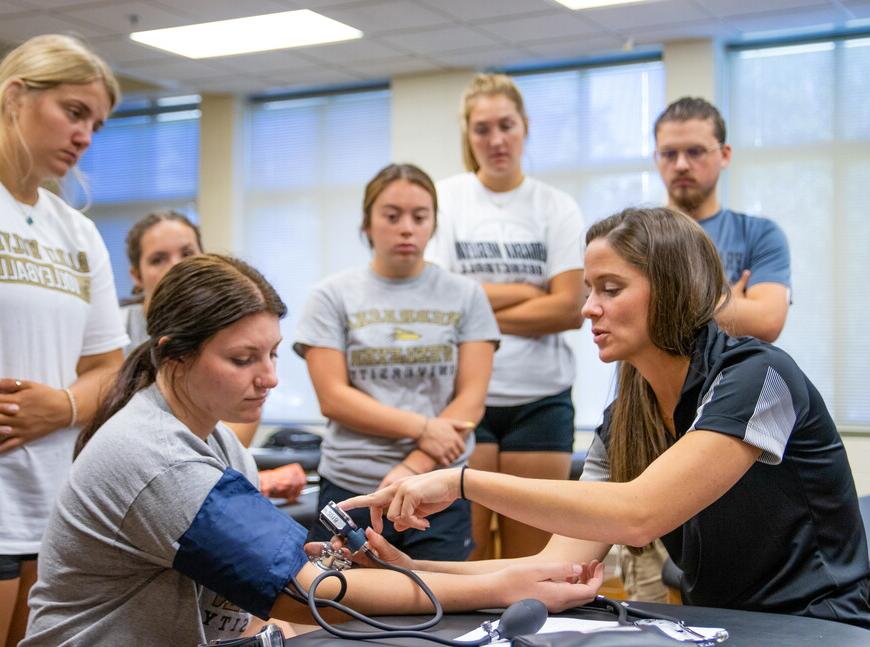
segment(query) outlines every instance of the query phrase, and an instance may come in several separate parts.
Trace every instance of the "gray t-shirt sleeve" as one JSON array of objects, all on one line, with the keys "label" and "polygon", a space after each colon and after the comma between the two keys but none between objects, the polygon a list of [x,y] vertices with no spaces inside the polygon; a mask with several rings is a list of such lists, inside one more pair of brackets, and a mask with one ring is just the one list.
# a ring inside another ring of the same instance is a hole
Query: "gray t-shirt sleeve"
[{"label": "gray t-shirt sleeve", "polygon": [[460,343],[471,341],[493,341],[498,346],[500,333],[494,313],[483,289],[480,285],[469,280],[470,288],[470,293],[465,315],[462,320],[458,331],[457,340]]},{"label": "gray t-shirt sleeve", "polygon": [[584,462],[583,469],[579,480],[584,481],[610,481],[609,461],[606,447],[597,431],[596,431]]},{"label": "gray t-shirt sleeve", "polygon": [[321,283],[314,288],[306,303],[299,321],[293,346],[294,351],[303,358],[308,347],[323,347],[344,351],[347,346],[347,333],[345,327],[346,316],[339,292],[332,283]]},{"label": "gray t-shirt sleeve", "polygon": [[760,218],[753,222],[755,230],[753,234],[754,240],[748,261],[748,267],[751,271],[748,286],[766,282],[779,283],[790,287],[790,256],[788,242],[782,229],[775,223],[767,219]]},{"label": "gray t-shirt sleeve", "polygon": [[217,466],[202,462],[177,462],[153,478],[138,494],[126,514],[119,528],[120,541],[119,546],[138,548],[140,557],[164,567],[172,568],[178,546],[178,539],[188,530],[206,498],[223,474]]}]

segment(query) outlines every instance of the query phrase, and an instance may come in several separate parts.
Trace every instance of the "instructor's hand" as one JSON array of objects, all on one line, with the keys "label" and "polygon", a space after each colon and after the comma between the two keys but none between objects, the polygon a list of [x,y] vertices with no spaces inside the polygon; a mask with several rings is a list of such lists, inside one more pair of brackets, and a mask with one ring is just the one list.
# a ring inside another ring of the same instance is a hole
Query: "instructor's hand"
[{"label": "instructor's hand", "polygon": [[383,531],[382,517],[386,516],[399,532],[411,528],[425,530],[430,524],[424,517],[442,511],[460,496],[459,482],[460,476],[460,468],[440,470],[404,479],[374,493],[351,498],[337,504],[345,511],[365,507],[370,507],[372,526],[378,533]]}]

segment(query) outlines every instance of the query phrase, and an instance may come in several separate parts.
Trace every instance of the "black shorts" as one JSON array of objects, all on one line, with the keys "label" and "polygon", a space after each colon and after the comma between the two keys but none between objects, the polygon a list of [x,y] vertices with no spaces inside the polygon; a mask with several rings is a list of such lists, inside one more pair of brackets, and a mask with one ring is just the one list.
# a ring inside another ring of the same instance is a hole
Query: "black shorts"
[{"label": "black shorts", "polygon": [[[467,558],[474,546],[471,537],[470,504],[464,500],[458,500],[442,511],[426,518],[431,524],[425,531],[411,529],[401,532],[396,531],[390,521],[384,518],[383,536],[393,545],[415,559],[446,561],[463,561]],[[339,502],[358,495],[342,488],[321,477],[318,504],[318,512],[330,501]],[[369,508],[361,508],[347,512],[358,526],[364,528],[371,525]],[[328,541],[332,535],[316,520],[308,535],[308,541]]]},{"label": "black shorts", "polygon": [[0,555],[0,580],[8,580],[20,578],[22,561],[32,561],[37,559],[37,554],[24,554],[22,555]]},{"label": "black shorts", "polygon": [[574,408],[570,388],[560,393],[521,405],[498,407],[488,406],[475,434],[477,443],[497,443],[501,452],[559,452],[572,453],[574,438]]}]

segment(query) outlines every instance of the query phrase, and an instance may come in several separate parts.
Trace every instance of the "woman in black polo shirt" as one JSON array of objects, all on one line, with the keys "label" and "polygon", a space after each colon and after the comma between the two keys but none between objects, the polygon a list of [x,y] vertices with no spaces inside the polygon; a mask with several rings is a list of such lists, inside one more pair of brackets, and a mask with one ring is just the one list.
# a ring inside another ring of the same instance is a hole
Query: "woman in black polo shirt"
[{"label": "woman in black polo shirt", "polygon": [[[618,392],[595,435],[580,482],[532,480],[473,470],[446,470],[409,479],[374,494],[349,501],[343,507],[371,505],[376,527],[382,510],[398,527],[420,527],[425,515],[461,496],[556,534],[542,553],[529,559],[601,559],[613,543],[642,547],[660,536],[673,560],[683,569],[682,598],[689,604],[795,614],[841,621],[870,628],[870,562],[854,484],[842,441],[818,391],[786,352],[750,337],[731,338],[717,328],[713,316],[729,294],[716,250],[700,227],[685,215],[666,209],[629,209],[589,228],[585,267],[589,295],[582,314],[589,319],[601,360],[621,362]],[[412,567],[455,572],[483,572],[498,563],[440,564],[415,562]]]}]

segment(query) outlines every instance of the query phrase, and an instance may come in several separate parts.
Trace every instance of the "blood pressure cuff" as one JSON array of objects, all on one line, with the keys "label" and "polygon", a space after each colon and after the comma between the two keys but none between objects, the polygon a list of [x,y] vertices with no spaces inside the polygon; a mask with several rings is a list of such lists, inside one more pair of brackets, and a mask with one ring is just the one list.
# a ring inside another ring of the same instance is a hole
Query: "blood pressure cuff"
[{"label": "blood pressure cuff", "polygon": [[243,474],[228,467],[207,496],[190,526],[178,541],[179,547],[174,559],[173,568],[256,616],[267,619],[280,591],[307,561],[303,548],[307,533],[306,529],[278,509],[253,486]]}]

